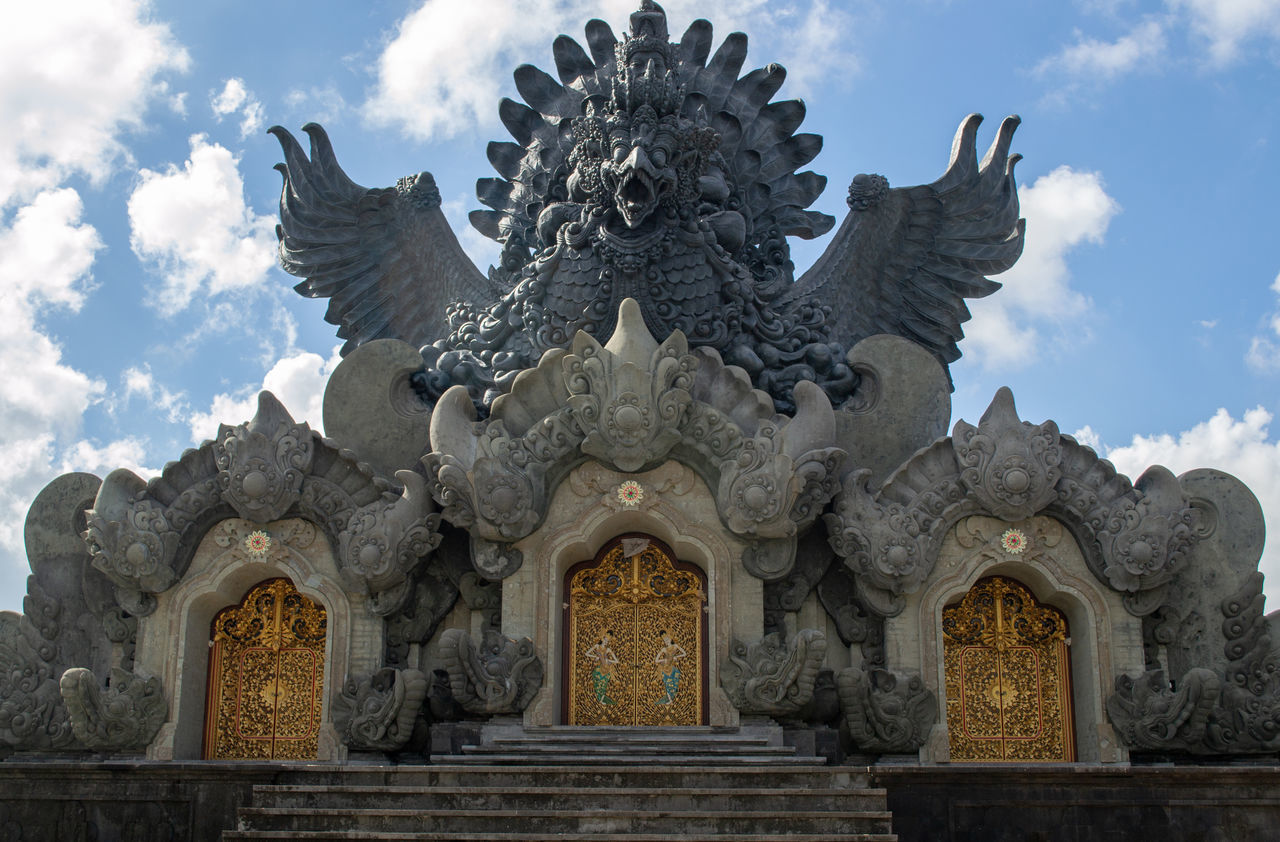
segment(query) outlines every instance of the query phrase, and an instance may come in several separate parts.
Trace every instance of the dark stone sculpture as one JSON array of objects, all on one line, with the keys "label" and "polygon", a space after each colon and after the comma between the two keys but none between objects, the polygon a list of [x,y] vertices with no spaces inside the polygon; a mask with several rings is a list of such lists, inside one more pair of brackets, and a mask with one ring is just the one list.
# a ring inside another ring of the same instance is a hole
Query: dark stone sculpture
[{"label": "dark stone sculpture", "polygon": [[473,226],[502,245],[500,263],[483,276],[466,258],[441,213],[439,196],[429,172],[401,180],[395,188],[365,189],[342,173],[323,129],[309,123],[310,159],[286,130],[272,128],[285,153],[279,248],[284,269],[305,279],[295,287],[302,295],[330,298],[327,316],[347,341],[344,353],[369,340],[394,337],[422,347],[426,368],[419,385],[431,402],[453,384],[465,385],[478,406],[485,407],[548,349],[566,347],[580,329],[605,342],[613,331],[620,301],[635,298],[654,336],[680,329],[694,346],[709,346],[740,367],[785,410],[793,407],[792,389],[801,380],[817,381],[838,405],[853,393],[858,381],[845,350],[872,334],[893,333],[921,344],[944,365],[958,358],[965,298],[985,296],[999,287],[984,276],[1010,268],[1022,252],[1023,229],[1008,150],[1018,119],[1005,120],[984,162],[978,163],[973,142],[980,117],[972,115],[960,126],[947,172],[931,185],[891,189],[882,176],[858,175],[849,187],[849,215],[816,266],[795,280],[787,237],[815,238],[833,227],[833,218],[806,209],[825,188],[826,178],[800,169],[818,154],[822,141],[816,134],[795,134],[806,113],[798,100],[770,102],[786,75],[776,63],[738,77],[746,57],[746,36],[734,32],[712,56],[712,27],[696,20],[677,44],[670,40],[662,7],[644,0],[620,42],[601,20],[587,24],[588,51],[566,36],[556,39],[554,53],[559,80],[527,64],[515,70],[515,82],[527,105],[503,99],[499,113],[515,141],[490,143],[489,156],[500,176],[477,181],[477,195],[491,209],[472,213]]},{"label": "dark stone sculpture", "polygon": [[341,693],[335,700],[334,723],[344,743],[353,749],[395,751],[404,747],[413,733],[415,721],[427,696],[428,684],[426,676],[418,670],[385,668],[372,674],[358,678],[348,678]]},{"label": "dark stone sculpture", "polygon": [[835,677],[846,727],[855,746],[862,751],[877,753],[915,753],[923,744],[937,719],[938,708],[936,696],[925,687],[921,678],[878,668],[866,670],[851,668],[842,671]]},{"label": "dark stone sculpture", "polygon": [[817,677],[826,653],[826,639],[824,633],[815,629],[803,629],[784,641],[782,634],[772,633],[751,645],[736,640],[730,645],[729,662],[722,669],[722,684],[734,706],[742,713],[789,717],[798,716],[812,700]]},{"label": "dark stone sculpture", "polygon": [[486,631],[479,647],[466,632],[459,629],[448,629],[440,636],[440,650],[454,699],[469,713],[485,716],[522,712],[542,687],[544,668],[531,640],[524,638],[518,641],[503,637],[500,632],[492,629]]}]

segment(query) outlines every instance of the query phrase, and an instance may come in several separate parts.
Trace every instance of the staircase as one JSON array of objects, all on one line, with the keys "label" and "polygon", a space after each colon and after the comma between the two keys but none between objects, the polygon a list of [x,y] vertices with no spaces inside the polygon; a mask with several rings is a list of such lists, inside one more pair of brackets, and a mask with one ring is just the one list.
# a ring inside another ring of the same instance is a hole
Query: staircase
[{"label": "staircase", "polygon": [[456,840],[587,840],[759,842],[895,842],[884,789],[869,788],[866,768],[822,766],[820,759],[797,757],[793,748],[770,743],[775,737],[720,729],[556,729],[505,735],[498,734],[430,766],[359,766],[300,768],[281,784],[254,787],[252,805],[239,810],[239,829],[223,833],[223,840],[317,839]]}]

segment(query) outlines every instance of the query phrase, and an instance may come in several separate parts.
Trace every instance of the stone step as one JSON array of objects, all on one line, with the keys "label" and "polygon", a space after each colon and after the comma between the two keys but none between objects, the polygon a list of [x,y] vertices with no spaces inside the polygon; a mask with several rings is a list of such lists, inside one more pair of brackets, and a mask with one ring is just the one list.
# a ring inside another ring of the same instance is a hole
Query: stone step
[{"label": "stone step", "polygon": [[649,833],[696,839],[729,833],[818,834],[834,830],[859,833],[890,833],[890,814],[886,811],[809,811],[621,810],[610,806],[587,810],[564,809],[557,806],[539,810],[435,810],[246,808],[239,810],[239,830],[347,831],[390,833],[499,833],[517,827],[530,833]]},{"label": "stone step", "polygon": [[543,786],[507,787],[468,786],[423,788],[404,787],[258,785],[253,788],[253,802],[256,806],[278,808],[448,809],[539,809],[551,800],[570,809],[585,809],[603,801],[619,809],[786,810],[816,811],[821,810],[867,811],[883,810],[887,793],[883,789],[811,788],[709,788],[663,787],[659,788]]},{"label": "stone step", "polygon": [[[738,766],[754,765],[775,766],[790,764],[811,768],[815,767],[815,758],[783,754],[731,753],[726,754],[704,753],[693,754],[638,752],[599,752],[584,750],[549,750],[534,752],[505,753],[500,751],[479,749],[459,755],[431,756],[432,763],[528,765],[563,764],[615,764],[652,766],[657,765],[715,765]],[[473,747],[463,747],[465,751]]]},{"label": "stone step", "polygon": [[499,742],[492,744],[463,746],[462,753],[472,755],[484,753],[506,754],[517,753],[541,754],[578,752],[602,756],[624,756],[635,753],[656,754],[676,754],[690,756],[706,755],[710,757],[732,755],[748,755],[765,757],[794,756],[797,750],[792,746],[717,744],[705,745],[682,743],[606,742]]},{"label": "stone step", "polygon": [[803,763],[778,763],[731,766],[706,764],[692,765],[659,765],[637,768],[615,762],[588,765],[575,758],[567,764],[547,764],[537,767],[448,762],[421,766],[306,766],[281,769],[276,780],[283,785],[372,787],[393,786],[424,788],[457,786],[518,787],[531,786],[661,788],[843,788],[857,790],[869,786],[870,772],[868,767],[816,765],[810,757]]},{"label": "stone step", "polygon": [[[508,833],[397,833],[342,831],[257,831],[239,830],[223,832],[222,839],[267,842],[271,840],[386,840],[392,842],[687,842],[688,837],[682,835],[618,833],[561,833],[547,834],[522,832]],[[714,842],[897,842],[897,835],[890,833],[854,833],[837,832],[816,834],[721,834],[714,837]]]}]

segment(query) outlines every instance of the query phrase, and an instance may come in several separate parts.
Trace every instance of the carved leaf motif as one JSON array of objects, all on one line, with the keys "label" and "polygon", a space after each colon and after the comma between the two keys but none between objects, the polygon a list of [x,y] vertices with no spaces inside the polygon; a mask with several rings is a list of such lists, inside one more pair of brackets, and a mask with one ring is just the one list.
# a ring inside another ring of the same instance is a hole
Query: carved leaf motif
[{"label": "carved leaf motif", "polygon": [[159,680],[155,678],[143,678],[119,668],[113,668],[107,687],[100,687],[91,671],[81,668],[71,668],[64,672],[60,681],[60,692],[68,712],[72,729],[77,739],[88,748],[114,751],[143,749],[151,742],[167,716],[167,706]]}]

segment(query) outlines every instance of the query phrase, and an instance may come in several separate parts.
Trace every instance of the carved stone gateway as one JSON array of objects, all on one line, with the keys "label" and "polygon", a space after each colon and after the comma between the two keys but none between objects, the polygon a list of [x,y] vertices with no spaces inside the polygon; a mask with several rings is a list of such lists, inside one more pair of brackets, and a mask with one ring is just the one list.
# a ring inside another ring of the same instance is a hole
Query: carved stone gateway
[{"label": "carved stone gateway", "polygon": [[[25,528],[32,573],[22,614],[0,612],[0,756],[144,755],[151,760],[189,760],[210,757],[430,762],[484,736],[568,725],[768,730],[837,762],[1047,761],[1121,765],[1158,759],[1270,757],[1280,750],[1280,651],[1261,597],[1262,512],[1240,481],[1210,468],[1176,477],[1157,465],[1132,481],[1049,421],[1022,421],[1006,388],[977,422],[950,419],[950,374],[970,299],[991,294],[1024,243],[1010,146],[1019,119],[1006,118],[979,160],[977,114],[962,120],[942,175],[928,185],[891,188],[882,176],[851,173],[843,223],[809,209],[827,182],[809,170],[822,138],[801,132],[803,103],[776,99],[786,73],[776,63],[746,71],[746,36],[717,39],[702,20],[673,40],[662,8],[644,0],[619,39],[603,21],[588,22],[585,47],[562,35],[554,44],[555,75],[524,65],[514,75],[522,100],[497,106],[511,138],[488,147],[497,176],[479,179],[473,225],[495,241],[495,265],[484,275],[462,255],[429,172],[370,190],[345,176],[322,128],[308,124],[309,154],[282,128],[280,259],[305,296],[326,297],[346,354],[325,392],[325,437],[263,392],[254,419],[230,424],[147,481],[126,470],[59,477],[36,498]],[[821,258],[797,274],[787,241],[835,229]]]}]

